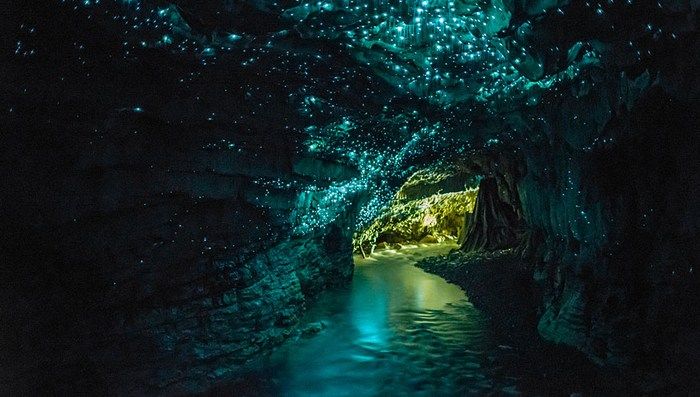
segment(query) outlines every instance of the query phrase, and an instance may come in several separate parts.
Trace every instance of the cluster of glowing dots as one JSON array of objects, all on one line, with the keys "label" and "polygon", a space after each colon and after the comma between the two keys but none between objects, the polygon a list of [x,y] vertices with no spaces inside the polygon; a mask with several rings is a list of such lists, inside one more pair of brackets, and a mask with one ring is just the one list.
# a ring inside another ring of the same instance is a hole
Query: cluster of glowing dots
[{"label": "cluster of glowing dots", "polygon": [[367,62],[367,66],[376,67],[384,75],[394,76],[396,87],[441,102],[452,100],[445,92],[459,90],[476,80],[497,79],[516,74],[515,69],[506,65],[503,43],[493,34],[507,25],[510,16],[499,2],[487,10],[480,9],[477,3],[455,2],[451,0],[410,0],[356,1],[340,0],[331,2],[306,3],[299,7],[301,11],[291,14],[302,20],[307,19],[313,33],[322,38],[338,27],[329,25],[319,18],[320,22],[315,22],[314,17],[323,14],[349,12],[360,20],[345,31],[350,49],[360,53],[359,60],[363,59],[363,51],[379,48],[389,55],[380,63]]},{"label": "cluster of glowing dots", "polygon": [[203,65],[212,62],[219,51],[231,51],[243,37],[235,32],[229,32],[214,40],[209,40],[192,33],[189,26],[182,18],[177,8],[171,5],[156,6],[139,0],[62,0],[62,3],[72,4],[75,10],[81,7],[90,9],[92,14],[88,15],[89,20],[100,12],[123,26],[123,32],[125,39],[123,46],[126,56],[130,55],[135,49],[154,48],[166,48],[178,53],[194,54],[201,58]]}]

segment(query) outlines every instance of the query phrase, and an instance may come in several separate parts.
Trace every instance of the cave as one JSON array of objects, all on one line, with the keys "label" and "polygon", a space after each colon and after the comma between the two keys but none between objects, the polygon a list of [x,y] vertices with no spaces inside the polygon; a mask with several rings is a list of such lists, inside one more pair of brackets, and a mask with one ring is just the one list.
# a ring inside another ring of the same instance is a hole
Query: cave
[{"label": "cave", "polygon": [[282,0],[11,0],[3,8],[0,96],[1,264],[0,395],[236,395],[241,396],[698,395],[700,363],[700,281],[695,268],[700,258],[700,75],[699,4],[697,0],[626,1],[516,0]]}]

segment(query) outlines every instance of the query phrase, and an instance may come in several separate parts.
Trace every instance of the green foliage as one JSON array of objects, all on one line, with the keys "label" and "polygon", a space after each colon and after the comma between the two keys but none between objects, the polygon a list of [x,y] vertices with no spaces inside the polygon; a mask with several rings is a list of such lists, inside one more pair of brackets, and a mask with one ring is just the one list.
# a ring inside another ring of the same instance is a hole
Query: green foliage
[{"label": "green foliage", "polygon": [[354,241],[354,250],[370,252],[377,243],[422,242],[439,242],[449,239],[456,240],[465,225],[466,214],[472,212],[476,201],[477,189],[471,189],[466,191],[435,194],[424,198],[412,200],[405,200],[395,199],[386,210],[365,229],[357,234]]}]

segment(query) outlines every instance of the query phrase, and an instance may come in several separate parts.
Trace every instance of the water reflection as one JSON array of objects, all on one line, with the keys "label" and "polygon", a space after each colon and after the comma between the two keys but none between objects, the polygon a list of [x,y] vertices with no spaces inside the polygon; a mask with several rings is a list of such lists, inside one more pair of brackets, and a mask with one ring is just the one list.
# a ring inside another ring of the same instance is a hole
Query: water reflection
[{"label": "water reflection", "polygon": [[405,248],[399,251],[381,251],[367,259],[357,258],[353,282],[348,288],[324,292],[309,309],[303,321],[307,323],[322,322],[327,326],[318,334],[286,345],[270,358],[265,376],[276,386],[267,393],[289,396],[355,396],[400,395],[433,396],[482,394],[495,391],[514,391],[511,380],[498,379],[491,364],[495,344],[488,334],[484,318],[470,303],[459,288],[411,265],[419,258],[444,253],[454,247],[440,246]]}]

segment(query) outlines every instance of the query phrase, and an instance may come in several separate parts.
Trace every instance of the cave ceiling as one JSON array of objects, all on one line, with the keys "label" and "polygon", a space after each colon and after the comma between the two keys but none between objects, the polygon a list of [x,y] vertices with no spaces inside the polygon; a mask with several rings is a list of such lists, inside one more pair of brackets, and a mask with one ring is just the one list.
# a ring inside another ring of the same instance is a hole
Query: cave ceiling
[{"label": "cave ceiling", "polygon": [[[76,38],[69,50],[75,54],[69,75],[78,84],[93,85],[96,72],[121,73],[127,69],[145,82],[127,91],[103,82],[100,89],[116,92],[104,106],[124,114],[144,115],[170,124],[201,123],[222,130],[223,139],[206,145],[225,145],[235,153],[260,150],[263,146],[245,141],[247,134],[268,134],[295,145],[299,156],[329,159],[356,167],[359,174],[321,186],[303,182],[300,189],[326,192],[326,210],[321,203],[315,218],[301,221],[299,232],[335,218],[334,204],[363,189],[373,191],[360,222],[367,222],[387,202],[400,182],[422,165],[451,160],[476,148],[515,145],[548,137],[564,115],[570,142],[579,149],[590,150],[606,138],[594,135],[610,119],[613,102],[633,101],[634,94],[651,85],[660,55],[655,51],[694,30],[694,2],[613,0],[585,2],[562,0],[383,0],[369,1],[159,0],[63,0],[32,12],[68,16],[68,21],[57,16],[53,22]],[[43,16],[22,15],[22,35],[14,47],[15,55],[30,58],[60,49],[41,48],[31,21],[44,21]],[[269,188],[288,183],[262,177],[258,182]]]}]

